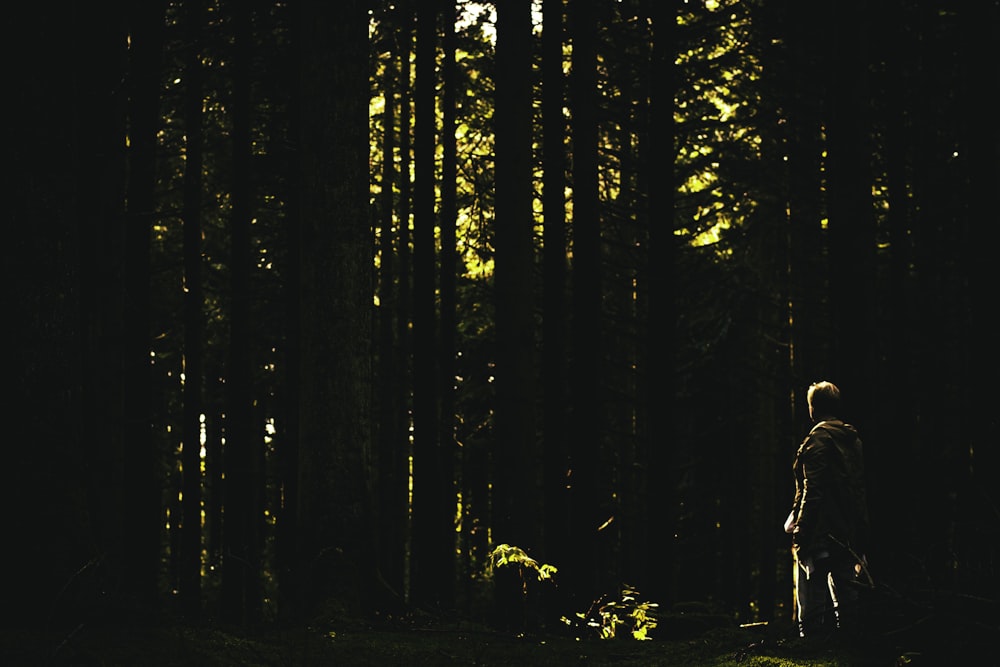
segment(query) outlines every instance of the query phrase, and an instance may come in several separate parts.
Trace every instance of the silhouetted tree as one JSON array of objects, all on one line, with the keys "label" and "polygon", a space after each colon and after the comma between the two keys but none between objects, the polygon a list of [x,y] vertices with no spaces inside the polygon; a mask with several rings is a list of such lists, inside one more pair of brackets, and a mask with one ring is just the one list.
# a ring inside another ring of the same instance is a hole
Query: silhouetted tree
[{"label": "silhouetted tree", "polygon": [[[676,279],[676,237],[674,233],[674,195],[677,177],[673,167],[667,170],[665,178],[656,174],[657,166],[674,156],[673,107],[676,73],[672,55],[675,49],[674,27],[676,22],[676,3],[650,0],[646,7],[652,23],[652,42],[649,70],[648,146],[641,155],[646,172],[648,243],[644,280],[639,280],[639,292],[645,295],[645,367],[639,371],[646,405],[639,406],[645,416],[638,426],[648,491],[646,512],[648,541],[645,579],[651,599],[669,601],[674,599],[675,553],[674,529],[677,511],[674,492],[677,461],[676,426],[672,418],[677,390],[675,379],[677,314],[675,303]],[[657,535],[667,535],[667,540],[656,539]]]},{"label": "silhouetted tree", "polygon": [[436,112],[438,23],[439,7],[437,1],[416,4],[416,65],[413,210],[413,415],[412,455],[413,459],[411,578],[411,598],[417,605],[437,607],[446,597],[452,575],[447,566],[452,560],[448,528],[452,521],[447,498],[451,485],[443,477],[443,456],[440,423],[439,369],[437,363],[439,348],[436,289],[438,272],[435,233],[436,222],[435,201],[435,148],[438,134]]},{"label": "silhouetted tree", "polygon": [[224,488],[222,614],[231,623],[254,625],[259,621],[263,606],[261,545],[263,518],[259,487],[262,482],[258,456],[263,446],[263,426],[254,411],[253,341],[255,328],[253,324],[251,275],[254,264],[251,230],[251,218],[253,214],[253,192],[250,179],[251,143],[251,99],[252,9],[248,4],[234,7],[233,99],[231,103],[232,123],[232,207],[230,213],[230,319],[229,350],[226,379],[227,399],[224,454]]},{"label": "silhouetted tree", "polygon": [[372,473],[373,452],[373,273],[374,241],[368,206],[368,20],[365,2],[354,1],[333,5],[323,2],[301,2],[302,96],[311,102],[302,108],[300,151],[302,161],[301,210],[301,331],[299,485],[297,529],[299,552],[296,580],[301,614],[317,614],[328,600],[339,600],[352,611],[366,610],[376,602]]},{"label": "silhouetted tree", "polygon": [[605,435],[603,383],[605,359],[602,350],[601,294],[602,282],[597,151],[598,146],[597,91],[597,18],[593,0],[578,0],[569,7],[569,35],[574,45],[569,85],[572,144],[572,253],[571,276],[572,295],[570,375],[571,379],[572,427],[570,446],[571,471],[569,475],[572,552],[564,570],[568,587],[578,595],[585,607],[609,583],[601,580],[600,572],[607,561],[607,544],[602,544],[598,530],[608,518],[609,489],[604,483],[599,463]]},{"label": "silhouetted tree", "polygon": [[542,196],[543,233],[542,264],[541,413],[541,437],[544,460],[544,557],[549,563],[565,562],[570,523],[566,487],[570,465],[568,444],[570,440],[568,364],[568,238],[565,189],[567,181],[567,123],[564,114],[566,95],[566,77],[564,72],[565,12],[563,0],[545,0],[542,6],[543,16],[541,44],[542,165],[543,169]]},{"label": "silhouetted tree", "polygon": [[160,80],[164,24],[164,2],[153,2],[129,7],[130,57],[128,73],[129,101],[129,164],[122,283],[124,288],[123,399],[122,488],[121,504],[122,518],[118,567],[122,577],[122,588],[126,600],[145,611],[158,606],[158,579],[160,563],[160,528],[162,514],[159,489],[163,481],[158,474],[158,457],[153,437],[151,413],[150,253],[152,228],[156,218],[156,134],[159,122]]},{"label": "silhouetted tree", "polygon": [[496,150],[495,241],[496,393],[493,463],[492,527],[495,542],[515,545],[534,554],[541,544],[540,502],[541,462],[535,419],[535,392],[534,258],[532,200],[532,36],[530,2],[523,0],[498,6],[497,25],[495,115]]},{"label": "silhouetted tree", "polygon": [[186,613],[196,618],[200,612],[201,601],[202,529],[201,418],[202,406],[204,316],[203,309],[201,222],[203,149],[202,110],[203,101],[200,34],[203,24],[203,4],[195,0],[188,5],[184,21],[188,49],[184,63],[186,77],[184,121],[186,130],[184,189],[184,373],[182,458],[183,490],[183,509],[180,529],[183,535],[180,559],[180,589]]},{"label": "silhouetted tree", "polygon": [[405,391],[408,365],[403,346],[407,335],[402,276],[405,269],[402,244],[408,243],[408,217],[403,217],[404,205],[396,203],[396,192],[409,177],[396,164],[396,155],[407,143],[401,136],[408,133],[409,118],[402,116],[402,97],[406,94],[409,72],[410,13],[404,6],[398,5],[388,9],[381,23],[384,33],[381,37],[389,51],[382,83],[384,110],[382,121],[382,163],[378,245],[379,256],[378,287],[378,421],[377,491],[379,500],[378,513],[378,552],[380,573],[385,582],[402,599],[405,594],[408,502],[409,438]]}]

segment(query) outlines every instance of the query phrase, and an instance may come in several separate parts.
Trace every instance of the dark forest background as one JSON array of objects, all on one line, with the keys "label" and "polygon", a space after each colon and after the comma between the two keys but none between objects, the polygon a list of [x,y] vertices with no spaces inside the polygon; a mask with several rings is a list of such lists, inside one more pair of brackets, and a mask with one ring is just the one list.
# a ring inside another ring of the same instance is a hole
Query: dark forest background
[{"label": "dark forest background", "polygon": [[629,587],[664,610],[695,601],[743,623],[788,619],[792,612],[789,542],[781,529],[792,495],[791,455],[809,427],[804,394],[812,381],[835,381],[865,442],[875,543],[868,555],[879,584],[922,609],[995,623],[998,575],[996,257],[998,169],[996,1],[592,0],[504,0],[497,9],[457,2],[149,0],[129,3],[15,4],[8,8],[6,281],[12,359],[6,435],[6,605],[24,625],[71,626],[102,615],[143,618],[166,612],[248,628],[321,614],[481,613],[490,595],[490,553],[506,543],[557,569],[559,613],[570,614]]}]

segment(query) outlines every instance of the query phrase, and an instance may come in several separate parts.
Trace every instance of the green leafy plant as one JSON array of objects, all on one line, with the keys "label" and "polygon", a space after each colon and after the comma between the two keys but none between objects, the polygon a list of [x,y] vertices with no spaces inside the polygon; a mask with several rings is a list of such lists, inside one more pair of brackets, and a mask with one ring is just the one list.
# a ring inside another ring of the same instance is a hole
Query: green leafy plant
[{"label": "green leafy plant", "polygon": [[658,603],[640,600],[637,591],[627,585],[622,589],[620,598],[612,599],[607,596],[602,596],[595,601],[587,612],[576,613],[577,621],[562,619],[569,625],[583,625],[596,631],[601,639],[630,638],[636,640],[650,640],[649,632],[658,624],[654,613]]},{"label": "green leafy plant", "polygon": [[[608,596],[600,596],[587,611],[575,614],[575,620],[563,616],[560,620],[567,625],[585,629],[589,632],[596,632],[600,639],[627,638],[637,640],[649,640],[649,634],[657,625],[655,614],[658,603],[640,600],[638,591],[627,585],[622,588],[620,597],[613,599]],[[488,575],[493,578],[501,570],[514,576],[520,586],[520,594],[527,595],[529,582],[551,582],[558,569],[552,565],[539,563],[519,547],[501,543],[490,552],[487,562]]]},{"label": "green leafy plant", "polygon": [[538,581],[551,580],[557,571],[555,566],[548,564],[541,564],[531,557],[521,548],[506,544],[500,544],[490,552],[487,563],[491,575],[499,568],[510,567],[516,568],[523,587],[526,589],[530,574],[534,575]]}]

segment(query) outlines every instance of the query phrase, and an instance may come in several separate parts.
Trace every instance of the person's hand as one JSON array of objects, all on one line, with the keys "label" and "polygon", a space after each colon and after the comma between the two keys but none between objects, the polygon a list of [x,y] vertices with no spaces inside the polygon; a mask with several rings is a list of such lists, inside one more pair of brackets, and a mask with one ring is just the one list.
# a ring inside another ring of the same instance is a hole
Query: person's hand
[{"label": "person's hand", "polygon": [[795,528],[795,514],[794,510],[789,513],[783,526],[784,532],[790,534],[794,532]]},{"label": "person's hand", "polygon": [[875,583],[871,573],[868,561],[866,555],[860,555],[860,562],[855,563],[854,569],[858,580],[869,587],[875,589]]}]

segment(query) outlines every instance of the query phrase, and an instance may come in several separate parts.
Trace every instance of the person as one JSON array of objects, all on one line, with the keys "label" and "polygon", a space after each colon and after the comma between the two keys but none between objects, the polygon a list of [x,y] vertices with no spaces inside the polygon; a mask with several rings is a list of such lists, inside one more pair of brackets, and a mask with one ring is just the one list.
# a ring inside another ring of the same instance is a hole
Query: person
[{"label": "person", "polygon": [[862,441],[856,428],[841,419],[840,389],[831,382],[821,381],[811,385],[807,392],[809,416],[814,424],[795,454],[793,466],[795,489],[793,506],[784,526],[786,532],[791,534],[795,568],[795,592],[799,637],[828,636],[837,631],[857,631],[859,624],[859,598],[863,585],[873,585],[867,566],[866,554],[869,528]]}]

